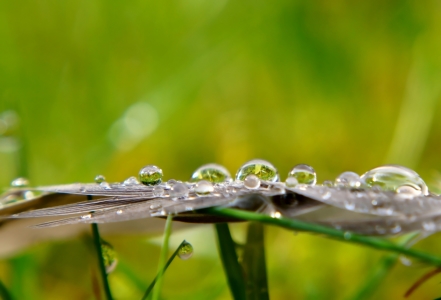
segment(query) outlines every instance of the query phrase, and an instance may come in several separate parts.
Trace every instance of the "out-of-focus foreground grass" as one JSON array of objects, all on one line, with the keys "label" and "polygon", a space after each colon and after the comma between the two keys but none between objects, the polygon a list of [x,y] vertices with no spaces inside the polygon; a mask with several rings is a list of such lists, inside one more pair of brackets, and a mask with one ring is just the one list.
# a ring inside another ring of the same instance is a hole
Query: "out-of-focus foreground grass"
[{"label": "out-of-focus foreground grass", "polygon": [[[210,162],[222,163],[233,173],[244,162],[253,158],[268,159],[278,168],[283,180],[291,167],[298,163],[308,163],[316,169],[319,182],[330,179],[347,170],[362,173],[381,164],[395,163],[414,168],[434,191],[440,191],[441,108],[439,104],[441,87],[441,7],[439,1],[427,1],[423,4],[412,1],[375,1],[353,3],[348,1],[183,1],[22,1],[2,0],[0,4],[0,168],[0,186],[6,187],[14,177],[26,175],[34,185],[92,181],[95,175],[104,174],[109,181],[119,181],[136,174],[142,166],[152,163],[162,167],[166,178],[186,180],[199,165]],[[306,234],[294,234],[283,229],[267,227],[266,237],[270,295],[274,299],[340,299],[352,296],[383,253]],[[93,299],[92,280],[96,271],[87,244],[81,236],[64,240],[40,242],[2,257],[0,264],[0,278],[18,299],[66,299]],[[226,299],[230,297],[217,251],[211,226],[201,225],[175,231],[171,241],[177,246],[185,237],[196,248],[193,258],[187,261],[175,261],[166,273],[162,296],[168,299]],[[120,263],[109,279],[117,299],[138,299],[155,275],[159,253],[158,233],[103,235],[118,251]],[[428,268],[397,265],[375,291],[376,299],[397,299]],[[414,299],[431,299],[441,296],[438,278],[430,281],[413,295]],[[441,246],[434,236],[416,246],[437,254],[441,253]],[[243,225],[232,225],[233,233],[239,241],[244,238]],[[11,241],[1,239],[0,248]]]}]

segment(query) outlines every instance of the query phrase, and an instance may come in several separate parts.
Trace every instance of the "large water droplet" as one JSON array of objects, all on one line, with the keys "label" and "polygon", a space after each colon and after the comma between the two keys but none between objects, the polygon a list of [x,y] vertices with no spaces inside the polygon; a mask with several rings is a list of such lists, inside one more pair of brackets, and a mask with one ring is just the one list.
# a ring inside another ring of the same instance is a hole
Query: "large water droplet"
[{"label": "large water droplet", "polygon": [[105,268],[107,273],[111,273],[115,268],[118,262],[117,256],[116,252],[111,244],[103,240],[101,242],[101,247],[103,260]]},{"label": "large water droplet", "polygon": [[185,241],[184,241],[182,245],[178,251],[178,257],[184,260],[186,260],[192,257],[193,253],[193,246],[189,243]]},{"label": "large water droplet", "polygon": [[154,165],[148,165],[144,167],[139,171],[139,179],[142,184],[147,185],[155,185],[161,183],[162,181],[163,174],[162,169]]},{"label": "large water droplet", "polygon": [[260,186],[261,182],[259,178],[255,175],[253,174],[249,174],[251,175],[246,176],[244,180],[244,186],[248,189],[258,189]]},{"label": "large water droplet", "polygon": [[170,196],[173,198],[180,198],[185,197],[188,195],[189,191],[188,187],[185,184],[178,182],[171,187],[170,192]]},{"label": "large water droplet", "polygon": [[211,193],[214,191],[214,187],[212,183],[209,181],[205,180],[201,180],[195,185],[194,190],[198,195],[206,195]]},{"label": "large water droplet", "polygon": [[14,179],[11,183],[11,187],[25,187],[29,186],[29,183],[28,179],[21,177]]},{"label": "large water droplet", "polygon": [[96,182],[94,183],[101,184],[103,181],[104,183],[106,179],[105,178],[103,175],[97,175],[94,180]]},{"label": "large water droplet", "polygon": [[270,162],[263,160],[259,159],[255,159],[248,162],[241,166],[236,175],[236,180],[244,180],[248,175],[252,174],[257,176],[260,180],[270,181],[274,182],[279,181],[279,176],[277,170]]},{"label": "large water droplet", "polygon": [[371,170],[362,175],[361,179],[364,184],[370,187],[376,186],[380,186],[383,190],[388,191],[395,191],[402,186],[407,186],[411,187],[425,195],[429,194],[427,186],[420,176],[414,171],[408,168],[402,166],[396,165],[386,165],[384,166],[378,167]]},{"label": "large water droplet", "polygon": [[341,174],[337,177],[335,181],[335,185],[338,187],[357,188],[361,186],[360,176],[353,172],[349,172],[349,171]]},{"label": "large water droplet", "polygon": [[305,164],[298,164],[289,172],[288,177],[292,177],[296,178],[299,184],[315,185],[317,179],[315,170],[310,166]]},{"label": "large water droplet", "polygon": [[206,164],[200,167],[193,173],[191,177],[191,181],[199,181],[204,180],[209,181],[213,183],[219,183],[231,180],[231,176],[228,170],[224,167],[218,164],[210,163],[211,164]]},{"label": "large water droplet", "polygon": [[139,183],[138,179],[136,177],[132,176],[130,177],[123,182],[124,187],[125,186],[129,186],[138,185]]}]

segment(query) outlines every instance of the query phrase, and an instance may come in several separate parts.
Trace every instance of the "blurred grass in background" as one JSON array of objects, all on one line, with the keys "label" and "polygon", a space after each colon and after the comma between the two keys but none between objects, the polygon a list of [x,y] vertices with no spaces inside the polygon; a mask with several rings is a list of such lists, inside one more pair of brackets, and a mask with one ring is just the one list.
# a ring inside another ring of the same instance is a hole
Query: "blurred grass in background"
[{"label": "blurred grass in background", "polygon": [[[362,173],[383,163],[397,163],[416,169],[434,191],[440,191],[441,88],[441,8],[439,1],[399,1],[355,3],[347,1],[320,2],[286,1],[203,1],[199,0],[151,1],[5,1],[0,2],[0,186],[6,187],[13,178],[26,174],[33,185],[92,181],[95,175],[104,174],[109,181],[119,181],[136,174],[143,165],[152,163],[162,167],[166,178],[187,179],[199,165],[210,162],[222,163],[233,173],[244,162],[253,158],[267,159],[277,166],[283,179],[291,167],[298,163],[308,163],[317,170],[319,183],[347,170]],[[267,256],[271,299],[339,299],[352,295],[382,253],[305,234],[295,235],[279,228],[267,228]],[[73,240],[42,243],[5,258],[0,263],[0,279],[21,299],[93,299],[91,279],[94,271],[84,238]],[[195,246],[195,255],[190,261],[174,261],[165,277],[163,296],[167,299],[230,299],[211,226],[197,226],[171,236],[176,246],[185,238]],[[110,278],[117,299],[138,299],[155,275],[160,243],[152,243],[151,235],[109,236],[105,238],[115,245],[121,262]],[[375,293],[376,299],[397,299],[427,269],[420,267],[405,268],[399,264]],[[414,299],[441,297],[437,278],[430,281],[413,295]],[[434,253],[441,253],[441,246],[433,236],[417,246]],[[231,226],[239,240],[244,238],[243,225]]]}]

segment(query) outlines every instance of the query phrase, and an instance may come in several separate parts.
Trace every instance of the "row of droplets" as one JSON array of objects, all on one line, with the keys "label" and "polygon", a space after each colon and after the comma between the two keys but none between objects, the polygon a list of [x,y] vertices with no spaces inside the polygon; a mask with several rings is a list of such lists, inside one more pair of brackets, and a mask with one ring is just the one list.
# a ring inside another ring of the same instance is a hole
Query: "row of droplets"
[{"label": "row of droplets", "polygon": [[[361,175],[353,172],[344,172],[337,177],[334,181],[327,180],[322,183],[323,186],[345,188],[371,188],[384,191],[393,191],[397,193],[403,193],[415,195],[428,195],[429,193],[427,186],[420,176],[414,171],[408,168],[397,165],[385,165],[373,169]],[[271,182],[279,182],[280,178],[277,170],[270,162],[259,159],[254,159],[242,165],[236,173],[235,180],[242,183],[245,188],[252,189],[258,189],[261,185],[262,181]],[[224,167],[218,164],[211,163],[199,167],[192,175],[190,181],[195,182],[194,190],[198,194],[208,194],[214,191],[213,184],[219,184],[233,181],[229,171]],[[157,196],[161,196],[164,192],[163,188],[157,185],[163,182],[163,170],[154,165],[147,165],[139,171],[138,178],[132,176],[123,182],[123,185],[128,186],[139,184],[143,184],[149,186],[155,186],[153,193]],[[298,164],[291,169],[285,181],[285,187],[292,188],[303,186],[313,186],[317,184],[317,176],[313,167],[305,164]],[[189,192],[186,185],[181,182],[172,179],[166,183],[170,185],[172,194],[181,195]],[[94,181],[104,186],[108,186],[103,175],[98,175]]]}]

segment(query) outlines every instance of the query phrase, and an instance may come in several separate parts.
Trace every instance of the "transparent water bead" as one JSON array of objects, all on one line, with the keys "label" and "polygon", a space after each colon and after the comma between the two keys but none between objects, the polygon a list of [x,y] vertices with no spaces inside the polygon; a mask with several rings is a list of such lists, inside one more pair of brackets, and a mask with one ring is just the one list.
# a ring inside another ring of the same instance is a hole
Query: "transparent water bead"
[{"label": "transparent water bead", "polygon": [[360,187],[361,183],[361,181],[360,176],[356,173],[348,171],[344,172],[337,177],[335,181],[335,185],[338,187],[356,188]]},{"label": "transparent water bead", "polygon": [[246,176],[243,183],[246,188],[249,189],[258,189],[260,186],[261,182],[259,178],[255,175],[253,174],[249,174],[251,175]]},{"label": "transparent water bead", "polygon": [[248,175],[252,174],[256,176],[261,180],[270,181],[274,182],[279,181],[279,177],[277,169],[269,162],[264,160],[259,159],[255,159],[248,162],[241,166],[238,171],[236,175],[236,180],[240,180],[243,181]]},{"label": "transparent water bead", "polygon": [[191,181],[195,181],[193,182],[204,180],[214,183],[219,183],[227,181],[231,181],[231,176],[229,172],[226,168],[221,165],[213,163],[209,163],[211,164],[206,164],[200,167],[193,173],[191,177]]},{"label": "transparent water bead", "polygon": [[102,239],[101,244],[102,255],[103,259],[105,268],[107,273],[111,273],[115,268],[118,262],[117,256],[116,252],[111,244],[103,240]]},{"label": "transparent water bead", "polygon": [[315,185],[317,180],[316,173],[314,169],[310,166],[306,164],[298,164],[288,173],[288,177],[294,177],[298,182],[300,184]]},{"label": "transparent water bead", "polygon": [[401,186],[396,189],[396,193],[402,195],[413,197],[422,195],[422,191],[411,186],[407,185],[402,185],[404,186]]},{"label": "transparent water bead", "polygon": [[373,169],[367,172],[361,176],[362,183],[370,187],[376,186],[380,186],[382,190],[389,191],[395,191],[402,186],[408,186],[418,191],[427,196],[429,193],[427,186],[420,176],[414,171],[408,168],[402,166],[396,165],[385,165]]},{"label": "transparent water bead", "polygon": [[123,182],[124,187],[125,186],[129,186],[138,185],[139,183],[138,179],[136,177],[132,176],[130,177]]},{"label": "transparent water bead", "polygon": [[289,187],[294,187],[298,185],[299,184],[298,180],[294,177],[288,177],[285,181],[286,186]]},{"label": "transparent water bead", "polygon": [[170,196],[173,198],[180,198],[185,197],[188,195],[189,191],[188,187],[185,184],[178,182],[171,187],[170,192]]},{"label": "transparent water bead", "polygon": [[105,189],[111,189],[111,187],[108,182],[104,181],[100,183],[100,186]]},{"label": "transparent water bead", "polygon": [[94,183],[100,184],[101,184],[101,183],[106,181],[106,178],[102,175],[97,175],[94,180],[96,182]]},{"label": "transparent water bead", "polygon": [[201,180],[195,185],[194,190],[198,195],[206,195],[211,193],[214,191],[214,187],[212,183],[212,182],[205,180]]},{"label": "transparent water bead", "polygon": [[325,180],[322,185],[328,187],[333,187],[334,185],[334,183],[330,180]]},{"label": "transparent water bead", "polygon": [[193,253],[194,250],[192,245],[189,243],[185,241],[184,241],[182,245],[178,251],[178,257],[182,259],[182,260],[186,260],[192,257]]},{"label": "transparent water bead", "polygon": [[11,183],[11,187],[25,187],[29,186],[29,183],[28,179],[21,177],[14,179]]},{"label": "transparent water bead", "polygon": [[148,165],[144,167],[139,171],[139,179],[142,184],[150,186],[150,185],[154,185],[158,184],[162,182],[163,172],[160,168],[154,165]]},{"label": "transparent water bead", "polygon": [[153,189],[153,195],[157,197],[160,197],[164,195],[164,188],[160,186],[155,186]]}]

